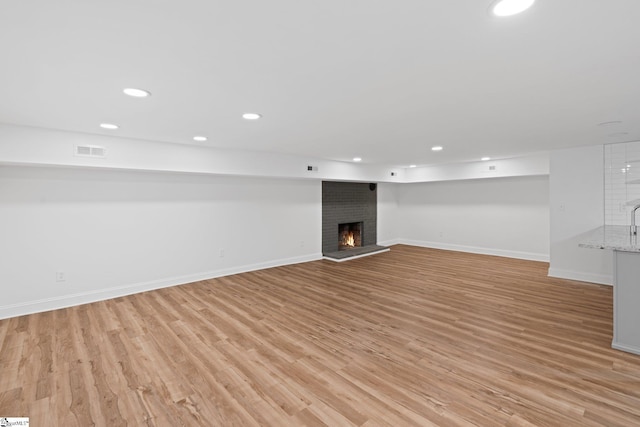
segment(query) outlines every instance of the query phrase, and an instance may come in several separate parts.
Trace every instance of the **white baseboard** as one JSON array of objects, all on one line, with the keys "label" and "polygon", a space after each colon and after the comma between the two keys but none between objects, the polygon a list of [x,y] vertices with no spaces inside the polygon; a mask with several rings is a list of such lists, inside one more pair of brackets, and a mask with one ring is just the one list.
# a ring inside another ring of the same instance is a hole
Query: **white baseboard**
[{"label": "white baseboard", "polygon": [[[323,258],[321,253],[234,267],[223,269],[133,284],[88,292],[79,293],[44,299],[29,301],[22,303],[0,306],[0,319],[2,319],[63,308],[110,299],[147,291],[236,274],[275,267],[319,260]],[[548,262],[550,257],[546,254],[542,254],[458,245],[437,242],[421,241],[405,239],[393,239],[377,243],[383,246],[392,246],[398,244],[490,255],[529,260]],[[553,277],[609,285],[613,284],[613,277],[606,275],[597,275],[573,271],[549,268],[548,275]]]},{"label": "white baseboard", "polygon": [[613,282],[613,275],[606,275],[587,273],[575,271],[559,269],[555,268],[549,268],[548,272],[548,276],[550,277],[573,280],[594,283],[608,285],[612,286]]},{"label": "white baseboard", "polygon": [[377,245],[384,246],[390,246],[402,243],[400,239],[392,239],[390,240],[383,241],[379,241],[378,240]]},{"label": "white baseboard", "polygon": [[404,239],[398,239],[397,243],[400,244],[446,250],[465,252],[488,255],[544,262],[549,262],[549,254],[544,254],[489,248],[475,247],[471,246],[450,244],[446,243],[425,241],[420,241]]},{"label": "white baseboard", "polygon": [[281,266],[313,261],[322,259],[322,253],[314,254],[234,267],[230,268],[156,280],[88,292],[79,293],[9,305],[0,306],[0,319],[4,319],[24,315],[53,310],[95,302],[158,289],[231,275]]},{"label": "white baseboard", "polygon": [[634,354],[640,355],[640,348],[617,343],[615,341],[613,342],[612,343],[612,348]]}]

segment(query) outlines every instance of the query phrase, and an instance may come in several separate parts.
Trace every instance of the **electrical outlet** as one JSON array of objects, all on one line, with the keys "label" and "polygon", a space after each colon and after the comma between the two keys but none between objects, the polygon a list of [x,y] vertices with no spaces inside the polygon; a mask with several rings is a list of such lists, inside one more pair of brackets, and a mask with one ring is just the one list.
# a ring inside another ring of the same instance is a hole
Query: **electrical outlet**
[{"label": "electrical outlet", "polygon": [[58,271],[57,273],[56,271],[56,282],[64,282],[66,279],[66,273],[62,271]]},{"label": "electrical outlet", "polygon": [[225,256],[224,249],[220,249],[219,256],[220,258],[221,256],[221,258]]},{"label": "electrical outlet", "polygon": [[305,245],[305,242],[304,241],[300,241],[300,246],[302,249]]}]

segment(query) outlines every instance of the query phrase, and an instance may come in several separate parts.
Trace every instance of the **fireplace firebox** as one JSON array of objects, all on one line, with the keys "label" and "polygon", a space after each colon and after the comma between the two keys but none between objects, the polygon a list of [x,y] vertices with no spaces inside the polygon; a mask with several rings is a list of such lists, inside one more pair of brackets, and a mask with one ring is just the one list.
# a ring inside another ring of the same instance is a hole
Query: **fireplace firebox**
[{"label": "fireplace firebox", "polygon": [[350,223],[344,223],[338,225],[338,245],[340,251],[347,250],[362,246],[362,222],[354,222]]}]

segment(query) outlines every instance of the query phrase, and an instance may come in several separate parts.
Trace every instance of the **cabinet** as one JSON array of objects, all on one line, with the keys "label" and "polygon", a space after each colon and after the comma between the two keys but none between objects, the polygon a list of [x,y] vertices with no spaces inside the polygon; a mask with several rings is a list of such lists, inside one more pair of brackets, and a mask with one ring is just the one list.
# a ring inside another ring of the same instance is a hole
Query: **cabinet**
[{"label": "cabinet", "polygon": [[614,329],[612,347],[621,350],[633,353],[640,354],[640,252],[629,252],[614,250]]}]

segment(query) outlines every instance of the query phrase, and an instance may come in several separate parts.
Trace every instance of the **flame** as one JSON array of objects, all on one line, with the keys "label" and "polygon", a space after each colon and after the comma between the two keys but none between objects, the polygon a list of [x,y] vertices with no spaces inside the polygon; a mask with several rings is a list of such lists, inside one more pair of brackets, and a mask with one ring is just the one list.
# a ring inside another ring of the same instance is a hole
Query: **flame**
[{"label": "flame", "polygon": [[354,247],[355,245],[354,235],[353,232],[350,232],[345,236],[344,243],[347,246]]}]

